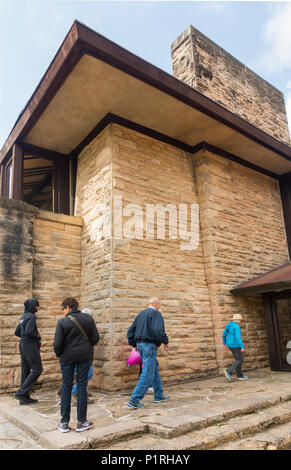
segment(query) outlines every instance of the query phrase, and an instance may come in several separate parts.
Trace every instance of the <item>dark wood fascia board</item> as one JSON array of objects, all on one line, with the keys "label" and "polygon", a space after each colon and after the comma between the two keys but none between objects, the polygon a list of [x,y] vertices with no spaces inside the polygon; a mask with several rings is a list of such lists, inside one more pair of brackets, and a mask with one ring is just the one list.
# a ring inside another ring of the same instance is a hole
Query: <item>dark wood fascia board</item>
[{"label": "dark wood fascia board", "polygon": [[76,23],[75,21],[59,49],[29,101],[22,112],[19,116],[12,130],[0,152],[0,164],[16,141],[22,141],[30,131],[66,79],[72,70],[81,58],[84,52],[80,41],[78,37]]},{"label": "dark wood fascia board", "polygon": [[76,158],[86,146],[102,132],[111,122],[110,116],[108,113],[89,133],[69,154],[69,157],[72,159]]},{"label": "dark wood fascia board", "polygon": [[279,141],[228,110],[181,81],[126,50],[77,21],[75,21],[58,51],[23,112],[19,117],[0,153],[0,164],[16,140],[23,140],[26,136],[76,64],[85,53],[89,54],[115,67],[164,92],[219,121],[256,142],[279,154],[284,158],[291,161],[291,147]]},{"label": "dark wood fascia board", "polygon": [[276,282],[268,284],[261,285],[230,290],[231,294],[235,296],[249,296],[258,294],[273,293],[284,292],[282,291],[290,290],[291,286],[291,281],[283,281],[281,282]]},{"label": "dark wood fascia board", "polygon": [[97,125],[86,137],[73,151],[69,154],[71,158],[76,156],[95,138],[110,124],[114,123],[135,131],[147,136],[185,151],[191,153],[192,147],[179,140],[175,139],[151,129],[111,113],[108,113]]},{"label": "dark wood fascia board", "polygon": [[256,142],[279,154],[291,162],[291,148],[227,109],[212,100],[173,76],[142,59],[97,33],[83,24],[76,22],[79,37],[87,54],[99,59],[148,84],[164,92],[185,103],[246,136]]},{"label": "dark wood fascia board", "polygon": [[22,144],[25,155],[26,153],[35,157],[44,158],[50,160],[56,160],[60,158],[64,158],[68,159],[68,155],[58,152],[47,149],[27,143],[23,142]]},{"label": "dark wood fascia board", "polygon": [[273,178],[278,179],[279,176],[271,172],[249,162],[241,158],[205,142],[201,142],[195,146],[191,146],[183,142],[136,123],[111,113],[108,113],[86,137],[69,155],[70,158],[76,158],[81,151],[101,132],[105,129],[107,125],[114,123],[125,127],[162,142],[180,149],[191,154],[194,154],[204,149],[237,163],[259,172]]},{"label": "dark wood fascia board", "polygon": [[210,152],[223,157],[229,160],[242,165],[251,169],[259,172],[273,178],[278,179],[281,177],[272,172],[262,168],[242,158],[237,156],[217,147],[207,143],[208,142],[201,142],[192,148],[192,153],[194,154],[202,150],[206,150]]}]

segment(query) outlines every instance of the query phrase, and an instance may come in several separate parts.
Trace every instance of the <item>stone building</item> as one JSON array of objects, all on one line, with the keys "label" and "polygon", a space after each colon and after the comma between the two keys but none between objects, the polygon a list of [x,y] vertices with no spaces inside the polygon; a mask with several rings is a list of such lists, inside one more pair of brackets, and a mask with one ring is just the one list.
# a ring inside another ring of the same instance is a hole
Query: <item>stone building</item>
[{"label": "stone building", "polygon": [[1,341],[0,383],[2,391],[12,391],[20,382],[20,366],[17,340],[13,334],[27,297],[39,299],[38,326],[42,337],[43,381],[47,387],[60,382],[59,366],[53,351],[52,344],[56,323],[61,316],[60,303],[66,295],[78,296],[81,306],[92,308],[97,325],[105,327],[101,340],[95,349],[93,384],[104,391],[131,388],[137,379],[137,369],[125,367],[130,348],[127,344],[126,332],[135,316],[153,295],[160,297],[171,348],[168,354],[160,350],[159,360],[163,381],[167,383],[220,374],[231,358],[223,348],[221,336],[225,325],[234,313],[241,313],[245,320],[241,328],[246,348],[245,370],[271,365],[274,370],[291,370],[288,360],[291,278],[289,255],[291,247],[290,189],[291,151],[284,101],[281,93],[191,26],[172,44],[173,76],[153,66],[76,21],[73,25],[27,105],[16,122],[1,151],[0,245],[1,253],[0,327]]}]

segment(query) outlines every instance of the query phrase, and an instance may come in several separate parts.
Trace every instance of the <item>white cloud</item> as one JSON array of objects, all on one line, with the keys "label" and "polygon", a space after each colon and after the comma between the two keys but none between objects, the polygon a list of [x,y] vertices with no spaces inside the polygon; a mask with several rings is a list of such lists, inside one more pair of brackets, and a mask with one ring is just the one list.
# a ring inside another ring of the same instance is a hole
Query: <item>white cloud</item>
[{"label": "white cloud", "polygon": [[260,59],[260,64],[265,68],[267,72],[271,73],[275,71],[280,71],[286,68],[291,68],[291,2],[281,3],[275,6],[272,15],[267,21],[263,29],[263,33],[262,37],[267,49],[264,50]]}]

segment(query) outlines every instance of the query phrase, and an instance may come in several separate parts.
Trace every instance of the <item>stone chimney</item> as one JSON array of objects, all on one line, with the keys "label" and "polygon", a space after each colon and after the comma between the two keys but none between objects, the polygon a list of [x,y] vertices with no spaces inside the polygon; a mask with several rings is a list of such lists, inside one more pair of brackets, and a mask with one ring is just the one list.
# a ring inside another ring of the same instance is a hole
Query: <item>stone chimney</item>
[{"label": "stone chimney", "polygon": [[171,47],[173,75],[203,94],[272,136],[290,146],[290,137],[287,120],[285,104],[283,93],[278,90],[260,77],[192,26],[189,26],[176,40]]}]

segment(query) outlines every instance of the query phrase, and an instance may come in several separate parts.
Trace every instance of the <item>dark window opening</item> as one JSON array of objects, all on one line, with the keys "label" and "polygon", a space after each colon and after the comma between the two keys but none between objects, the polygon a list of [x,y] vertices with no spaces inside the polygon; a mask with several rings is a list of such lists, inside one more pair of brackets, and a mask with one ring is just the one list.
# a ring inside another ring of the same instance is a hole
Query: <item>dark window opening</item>
[{"label": "dark window opening", "polygon": [[53,211],[53,162],[42,157],[28,155],[24,155],[24,173],[23,196],[23,200],[28,203],[41,209],[46,210]]}]

